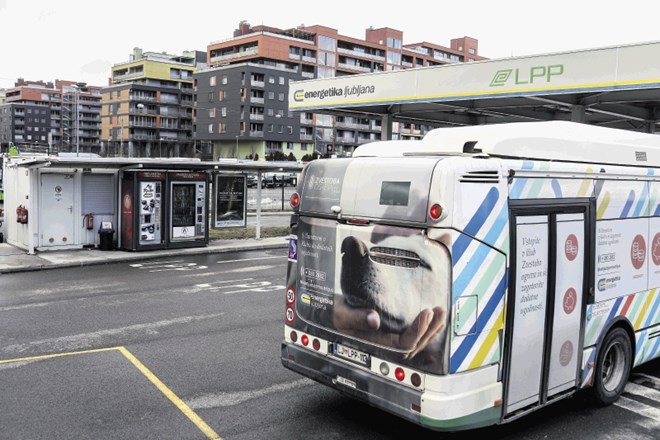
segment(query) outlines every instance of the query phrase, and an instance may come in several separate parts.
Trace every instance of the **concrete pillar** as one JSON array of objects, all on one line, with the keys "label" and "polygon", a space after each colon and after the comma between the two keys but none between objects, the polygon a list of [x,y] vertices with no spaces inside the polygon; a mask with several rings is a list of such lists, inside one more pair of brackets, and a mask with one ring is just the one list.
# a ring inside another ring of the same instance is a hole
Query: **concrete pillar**
[{"label": "concrete pillar", "polygon": [[386,114],[382,116],[381,123],[381,140],[392,140],[392,115]]},{"label": "concrete pillar", "polygon": [[586,122],[586,118],[585,107],[584,105],[573,105],[571,108],[571,121],[573,122],[584,123]]}]

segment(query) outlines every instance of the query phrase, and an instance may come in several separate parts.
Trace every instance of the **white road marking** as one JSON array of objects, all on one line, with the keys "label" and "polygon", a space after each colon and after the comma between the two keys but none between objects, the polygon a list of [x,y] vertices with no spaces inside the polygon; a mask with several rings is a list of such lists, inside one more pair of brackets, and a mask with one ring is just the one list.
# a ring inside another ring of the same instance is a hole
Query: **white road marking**
[{"label": "white road marking", "polygon": [[30,360],[28,361],[22,361],[12,362],[4,364],[0,364],[0,371],[10,369],[17,368],[33,363],[38,362],[38,360]]},{"label": "white road marking", "polygon": [[660,391],[653,388],[629,382],[625,388],[625,392],[626,392],[654,400],[660,404]]},{"label": "white road marking", "polygon": [[652,431],[660,430],[660,409],[655,408],[627,397],[622,396],[613,404],[619,407],[630,411],[645,418],[642,424],[644,427]]},{"label": "white road marking", "polygon": [[50,302],[43,302],[39,303],[27,304],[12,306],[0,307],[0,312],[11,311],[21,310],[26,309],[43,307],[52,305],[52,303]]},{"label": "white road marking", "polygon": [[218,264],[232,263],[236,262],[255,261],[263,260],[268,259],[285,259],[288,257],[285,255],[281,256],[267,256],[256,258],[241,259],[231,260],[217,261]]},{"label": "white road marking", "polygon": [[660,379],[654,376],[642,373],[635,373],[634,376],[644,378],[644,380],[652,382],[654,386],[660,388]]},{"label": "white road marking", "polygon": [[202,288],[214,288],[214,285],[219,284],[224,284],[236,282],[241,282],[253,280],[253,278],[245,278],[243,279],[229,280],[219,281],[212,283],[196,284],[195,287]]},{"label": "white road marking", "polygon": [[154,322],[101,330],[94,332],[65,336],[34,341],[27,343],[10,345],[0,348],[0,352],[7,353],[21,353],[37,347],[40,353],[51,352],[61,352],[76,351],[91,348],[101,339],[107,337],[124,337],[137,334],[148,335],[157,334],[159,329],[167,328],[167,327],[216,318],[225,314],[223,313],[215,314],[190,316]]},{"label": "white road marking", "polygon": [[131,264],[128,266],[137,268],[144,267],[159,266],[165,264],[170,264],[183,262],[185,260],[167,260],[165,261],[157,261],[153,262],[137,263]]},{"label": "white road marking", "polygon": [[185,400],[189,407],[194,410],[234,406],[249,400],[265,396],[269,394],[278,393],[293,389],[311,385],[315,383],[312,379],[301,379],[293,382],[278,384],[268,387],[256,390],[234,392],[232,393],[206,394]]},{"label": "white road marking", "polygon": [[263,266],[253,266],[228,270],[222,270],[211,272],[195,273],[183,274],[179,277],[197,277],[218,275],[222,274],[223,275],[235,273],[239,273],[252,272],[262,270],[268,270],[279,267],[274,265],[267,265]]}]

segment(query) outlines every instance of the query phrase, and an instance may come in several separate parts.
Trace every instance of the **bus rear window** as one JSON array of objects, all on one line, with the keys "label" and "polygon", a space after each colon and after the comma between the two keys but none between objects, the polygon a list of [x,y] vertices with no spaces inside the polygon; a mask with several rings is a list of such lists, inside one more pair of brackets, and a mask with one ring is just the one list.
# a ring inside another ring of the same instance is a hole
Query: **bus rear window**
[{"label": "bus rear window", "polygon": [[410,187],[410,182],[403,182],[383,181],[381,187],[379,204],[389,206],[408,206]]}]

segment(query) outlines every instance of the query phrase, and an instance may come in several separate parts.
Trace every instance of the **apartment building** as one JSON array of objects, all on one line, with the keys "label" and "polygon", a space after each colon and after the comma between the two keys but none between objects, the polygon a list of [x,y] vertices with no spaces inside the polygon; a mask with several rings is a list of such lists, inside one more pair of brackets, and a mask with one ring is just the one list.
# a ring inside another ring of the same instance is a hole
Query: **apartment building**
[{"label": "apartment building", "polygon": [[29,81],[19,77],[13,88],[6,88],[4,102],[0,104],[0,151],[6,151],[12,143],[22,151],[46,153],[70,152],[103,154],[100,136],[101,88],[74,81],[56,80],[55,82]]},{"label": "apartment building", "polygon": [[195,157],[206,156],[193,137],[193,74],[199,66],[204,66],[206,55],[203,51],[186,51],[181,55],[153,52],[146,52],[139,48],[135,48],[128,61],[114,65],[111,71],[111,85],[102,89],[101,138],[106,145],[109,156],[132,157]]},{"label": "apartment building", "polygon": [[[292,152],[297,159],[309,152],[324,155],[350,156],[357,145],[382,138],[380,121],[376,119],[304,113],[295,117],[288,112],[288,99],[285,92],[284,107],[279,102],[281,79],[287,84],[293,80],[330,77],[474,61],[485,59],[478,54],[478,40],[466,37],[452,39],[449,47],[427,42],[404,44],[402,31],[390,28],[367,28],[363,39],[340,35],[336,29],[318,25],[297,27],[285,30],[267,26],[252,26],[243,20],[231,39],[208,44],[207,59],[209,69],[221,76],[226,75],[227,80],[241,78],[238,88],[232,90],[229,83],[211,85],[213,75],[201,71],[195,74],[196,105],[209,107],[197,112],[196,136],[214,145],[214,157],[230,157],[254,150],[261,157],[281,151],[287,156]],[[420,138],[433,127],[409,122],[394,122],[393,139]],[[260,122],[250,118],[263,114],[265,118],[278,111],[283,119]],[[210,93],[222,91],[229,99],[224,101],[212,100]],[[206,117],[206,112],[212,115],[215,108],[216,124]],[[255,101],[263,94],[264,102]],[[262,71],[255,70],[262,65]],[[243,67],[231,67],[239,64]]]}]

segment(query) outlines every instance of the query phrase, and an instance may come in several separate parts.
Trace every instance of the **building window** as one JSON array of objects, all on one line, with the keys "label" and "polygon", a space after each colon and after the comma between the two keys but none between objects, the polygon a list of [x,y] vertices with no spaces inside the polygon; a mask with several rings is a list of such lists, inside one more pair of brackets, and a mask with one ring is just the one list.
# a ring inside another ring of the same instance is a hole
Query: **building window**
[{"label": "building window", "polygon": [[222,107],[221,110],[221,115],[222,117],[226,117],[227,115],[227,109],[226,107]]},{"label": "building window", "polygon": [[268,124],[268,132],[273,132],[274,130],[274,124]]},{"label": "building window", "polygon": [[217,76],[214,75],[209,77],[209,85],[213,87],[214,86],[216,86],[217,82]]},{"label": "building window", "polygon": [[288,126],[287,129],[288,130],[288,134],[293,134],[293,128],[292,126]]},{"label": "building window", "polygon": [[208,95],[208,100],[209,102],[213,102],[214,100],[214,94],[213,92],[209,92]]},{"label": "building window", "polygon": [[284,93],[282,92],[283,93],[279,93],[278,96],[278,100],[280,101],[284,101]]},{"label": "building window", "polygon": [[281,76],[279,78],[279,83],[280,85],[284,85],[285,83],[285,78]]},{"label": "building window", "polygon": [[210,108],[209,111],[209,118],[215,118],[216,114],[216,109],[214,108]]},{"label": "building window", "polygon": [[308,149],[308,144],[306,143],[302,143],[301,146],[301,151],[307,151]]},{"label": "building window", "polygon": [[274,91],[269,91],[268,94],[268,99],[273,100],[274,98]]},{"label": "building window", "polygon": [[[287,150],[292,150],[294,149],[294,145],[293,142],[287,142]],[[289,128],[291,128],[290,126]]]},{"label": "building window", "polygon": [[214,133],[214,126],[213,124],[209,124],[208,127],[208,132],[210,133]]},{"label": "building window", "polygon": [[223,90],[219,90],[218,93],[218,101],[222,101],[224,100],[225,92]]},{"label": "building window", "polygon": [[274,116],[274,109],[270,108],[268,108],[267,111],[267,115],[270,116]]},{"label": "building window", "polygon": [[321,50],[332,51],[336,51],[337,45],[337,40],[333,38],[325,36],[320,35],[318,38],[318,45]]},{"label": "building window", "polygon": [[279,126],[278,124],[278,133],[283,133],[284,131],[284,125],[280,124]]},{"label": "building window", "polygon": [[228,80],[227,75],[223,75],[221,80],[222,84],[226,85],[228,82]]},{"label": "building window", "polygon": [[269,76],[268,78],[268,82],[271,84],[275,84],[275,77],[273,76]]},{"label": "building window", "polygon": [[474,55],[475,55],[476,52],[474,48],[469,48],[468,50],[469,54]]},{"label": "building window", "polygon": [[226,124],[225,124],[221,122],[218,125],[218,133],[226,133]]},{"label": "building window", "polygon": [[392,37],[388,37],[387,40],[387,46],[391,48],[397,49],[401,49],[402,47],[402,41],[399,39],[397,39]]}]

